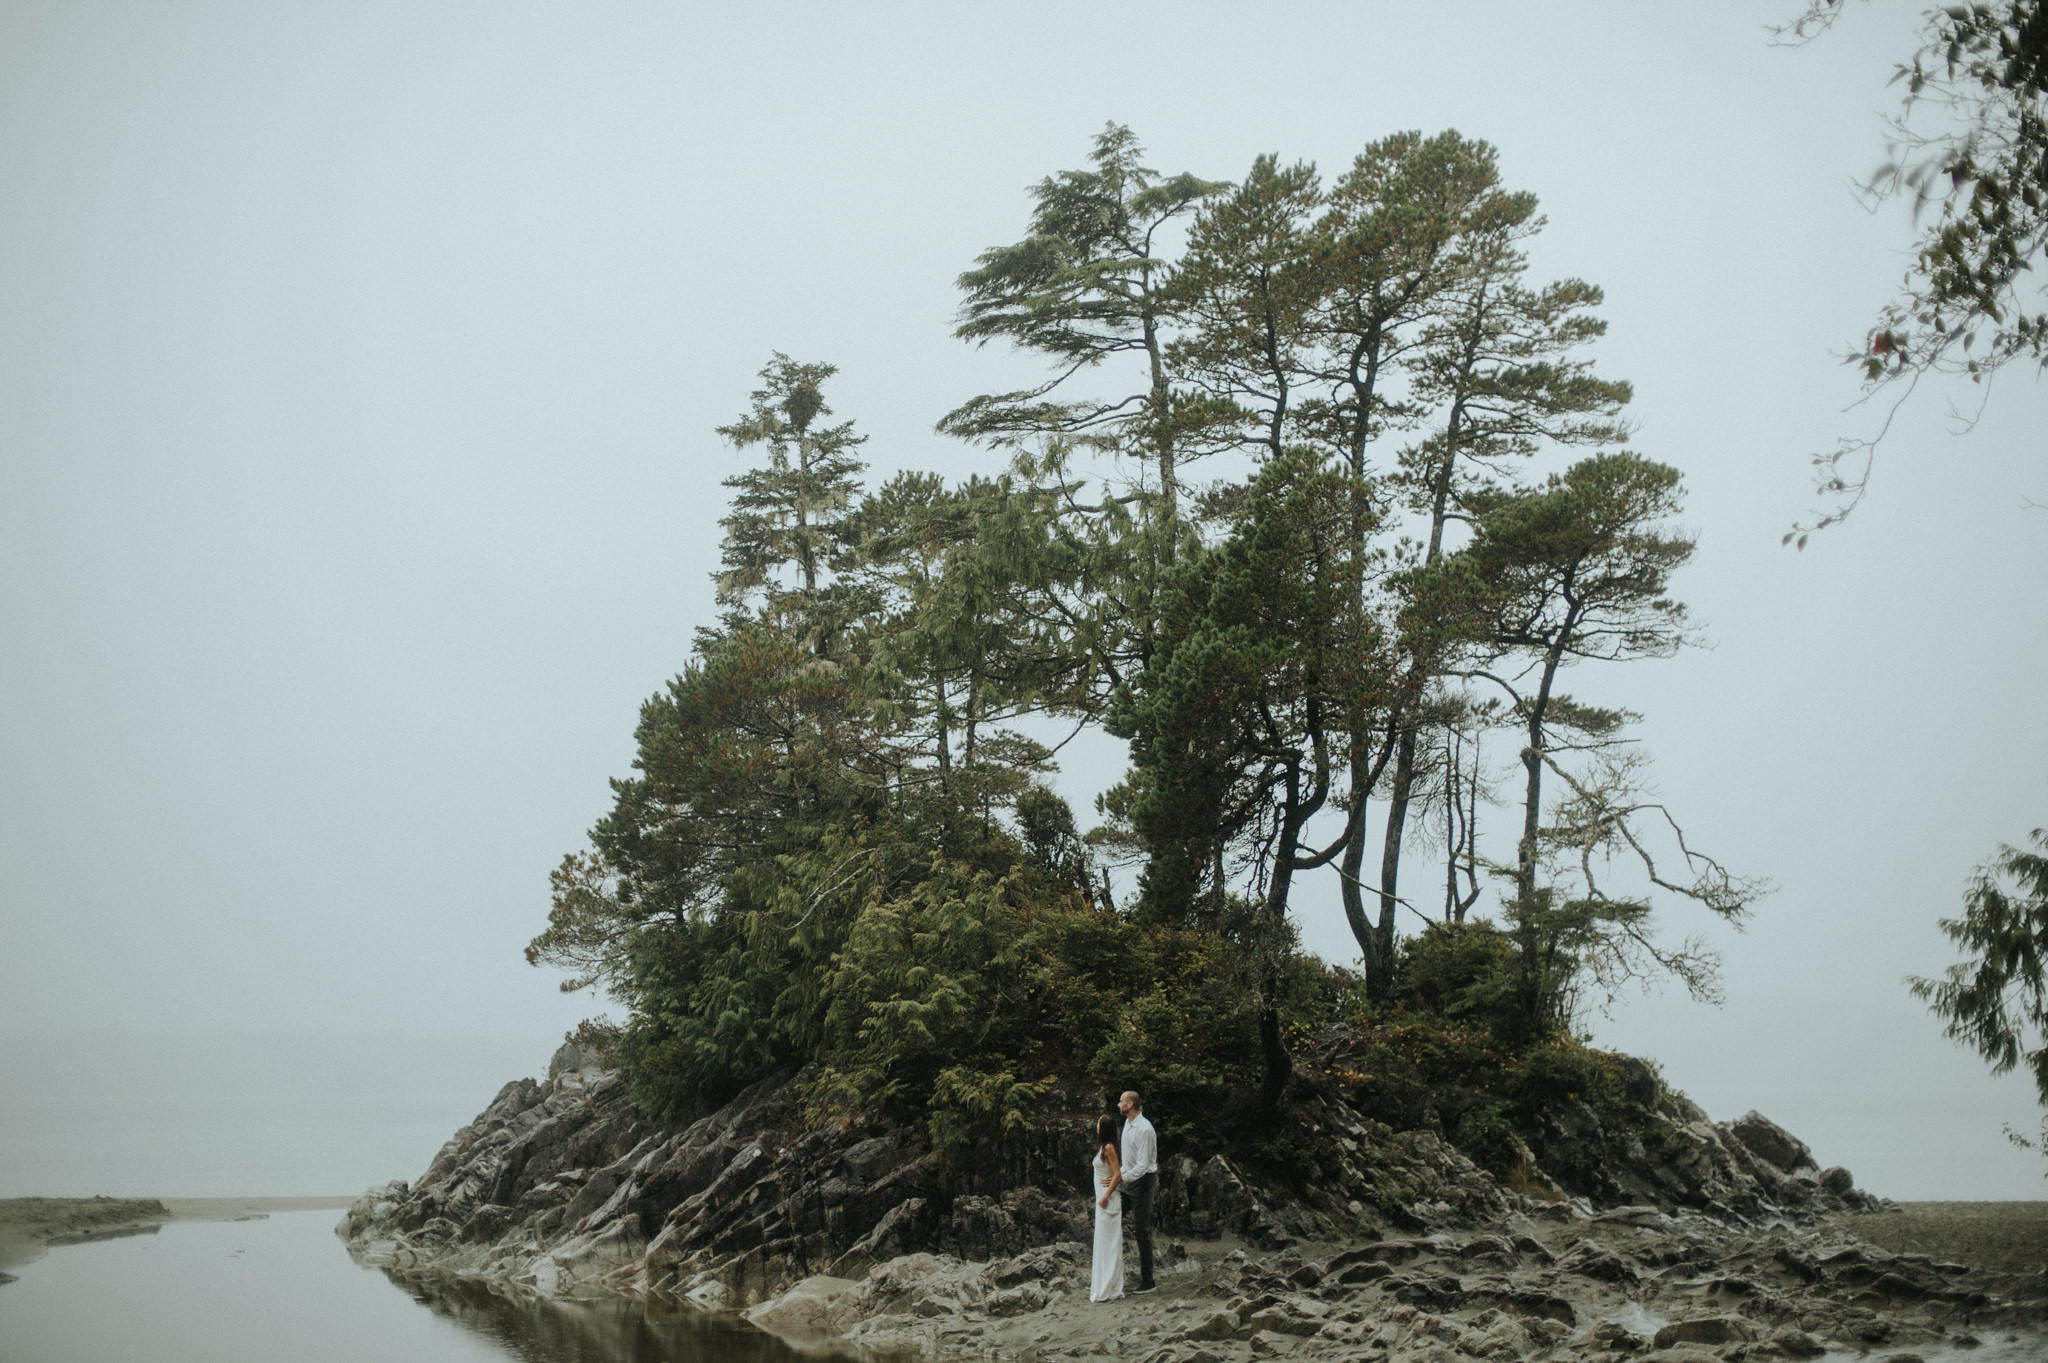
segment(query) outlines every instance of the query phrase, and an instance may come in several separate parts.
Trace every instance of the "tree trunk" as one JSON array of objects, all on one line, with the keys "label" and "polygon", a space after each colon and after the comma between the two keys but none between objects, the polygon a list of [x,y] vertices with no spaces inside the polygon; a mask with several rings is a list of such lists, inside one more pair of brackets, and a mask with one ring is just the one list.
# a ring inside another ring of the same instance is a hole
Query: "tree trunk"
[{"label": "tree trunk", "polygon": [[1369,774],[1369,764],[1361,754],[1351,757],[1351,787],[1354,802],[1344,850],[1340,862],[1340,898],[1347,922],[1359,946],[1369,998],[1380,998],[1385,991],[1377,956],[1377,937],[1364,909],[1363,888],[1360,881],[1366,842],[1366,801],[1364,791]]},{"label": "tree trunk", "polygon": [[[1404,728],[1399,739],[1384,836],[1380,885],[1381,911],[1379,927],[1387,959],[1391,962],[1400,865],[1406,818],[1415,777],[1416,734],[1412,728]],[[1447,427],[1446,454],[1433,479],[1431,528],[1424,563],[1433,566],[1440,557],[1452,471],[1461,429],[1462,401],[1453,405]],[[1418,650],[1410,655],[1411,667],[1419,669],[1423,662]]]},{"label": "tree trunk", "polygon": [[1255,1100],[1261,1110],[1271,1110],[1278,1107],[1293,1076],[1292,1061],[1285,1044],[1278,1015],[1275,979],[1269,982],[1268,994],[1259,1019],[1261,1053],[1264,1064],[1264,1079]]},{"label": "tree trunk", "polygon": [[[1525,769],[1525,797],[1522,835],[1518,843],[1515,882],[1516,939],[1519,953],[1517,991],[1519,1020],[1526,1035],[1532,1039],[1544,1031],[1546,1007],[1542,934],[1535,918],[1538,911],[1536,877],[1540,826],[1545,714],[1561,652],[1555,645],[1545,656],[1541,680],[1527,717],[1526,744],[1520,757]],[[1569,626],[1559,632],[1559,638],[1570,638]]]},{"label": "tree trunk", "polygon": [[1416,736],[1411,728],[1403,732],[1398,740],[1395,768],[1389,794],[1379,885],[1380,915],[1376,928],[1377,948],[1389,968],[1389,985],[1393,958],[1398,885],[1405,821],[1415,775]]},{"label": "tree trunk", "polygon": [[[1170,530],[1177,523],[1177,487],[1174,449],[1169,425],[1170,389],[1157,332],[1156,319],[1150,308],[1148,303],[1142,314],[1143,338],[1149,361],[1152,382],[1148,401],[1154,422],[1153,441],[1159,469],[1163,509],[1166,523]],[[1167,554],[1176,558],[1177,535],[1170,535]]]},{"label": "tree trunk", "polygon": [[1279,943],[1282,939],[1290,893],[1295,848],[1306,816],[1302,806],[1298,768],[1290,765],[1272,880],[1267,890],[1260,955],[1259,986],[1261,996],[1260,1041],[1265,1074],[1256,1100],[1262,1110],[1277,1107],[1294,1075],[1293,1063],[1281,1031],[1278,1010],[1280,975]]},{"label": "tree trunk", "polygon": [[[1362,752],[1354,751],[1350,760],[1351,821],[1340,865],[1340,896],[1347,921],[1360,948],[1368,1000],[1385,999],[1391,986],[1390,955],[1381,953],[1379,934],[1365,912],[1361,876],[1365,851],[1367,798],[1373,777],[1370,762]],[[1379,365],[1380,334],[1376,328],[1363,337],[1351,356],[1349,378],[1356,409],[1349,453],[1351,472],[1359,482],[1352,492],[1351,520],[1352,552],[1363,555],[1370,522],[1370,508],[1362,484],[1371,415]],[[1355,625],[1364,621],[1363,581],[1358,598],[1349,603]],[[1362,708],[1349,716],[1354,745],[1365,725]]]},{"label": "tree trunk", "polygon": [[935,700],[934,718],[936,733],[936,758],[940,776],[941,789],[950,797],[951,791],[951,758],[948,733],[950,717],[946,700],[945,684],[943,678],[934,678]]},{"label": "tree trunk", "polygon": [[[1475,863],[1478,777],[1479,758],[1475,739],[1472,782],[1468,783],[1463,778],[1461,733],[1454,729],[1447,732],[1444,752],[1446,876],[1445,923],[1463,924],[1467,911],[1478,895]],[[1470,890],[1461,894],[1458,882],[1461,857]]]}]

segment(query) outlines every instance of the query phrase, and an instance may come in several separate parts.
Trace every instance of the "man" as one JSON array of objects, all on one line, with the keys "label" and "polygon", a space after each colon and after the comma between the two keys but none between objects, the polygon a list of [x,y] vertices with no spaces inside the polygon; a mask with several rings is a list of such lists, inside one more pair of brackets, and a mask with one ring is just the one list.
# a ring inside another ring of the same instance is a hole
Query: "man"
[{"label": "man", "polygon": [[1139,1281],[1134,1290],[1141,1293],[1154,1290],[1154,1251],[1151,1222],[1158,1181],[1156,1133],[1143,1114],[1140,1097],[1135,1091],[1125,1091],[1117,1105],[1124,1118],[1119,1151],[1122,1168],[1122,1206],[1130,1221],[1139,1254]]}]

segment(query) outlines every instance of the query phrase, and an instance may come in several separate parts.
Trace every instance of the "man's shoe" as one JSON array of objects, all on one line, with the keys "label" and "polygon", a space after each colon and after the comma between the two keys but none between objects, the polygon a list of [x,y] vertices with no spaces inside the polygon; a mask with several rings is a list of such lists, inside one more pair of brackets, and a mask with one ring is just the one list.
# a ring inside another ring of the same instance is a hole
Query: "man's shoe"
[{"label": "man's shoe", "polygon": [[1147,1293],[1156,1290],[1156,1285],[1151,1283],[1141,1283],[1132,1290],[1137,1293]]}]

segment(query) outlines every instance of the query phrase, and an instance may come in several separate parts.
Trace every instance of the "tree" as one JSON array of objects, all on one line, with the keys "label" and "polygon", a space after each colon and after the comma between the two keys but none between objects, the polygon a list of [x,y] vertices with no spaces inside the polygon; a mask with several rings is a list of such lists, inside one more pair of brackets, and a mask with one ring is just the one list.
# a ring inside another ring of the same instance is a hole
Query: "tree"
[{"label": "tree", "polygon": [[[1459,211],[1420,342],[1413,351],[1414,399],[1435,418],[1425,437],[1406,448],[1392,485],[1428,524],[1422,566],[1434,567],[1444,555],[1446,528],[1470,517],[1475,500],[1520,485],[1518,466],[1544,448],[1618,443],[1627,437],[1617,415],[1631,395],[1629,384],[1598,378],[1580,352],[1606,329],[1591,310],[1602,301],[1600,289],[1576,279],[1532,289],[1523,282],[1527,261],[1519,245],[1543,226],[1532,195],[1503,193],[1493,183],[1491,148],[1467,143],[1438,154],[1456,154]],[[1373,956],[1390,961],[1404,837],[1416,775],[1422,720],[1432,711],[1459,710],[1456,700],[1441,697],[1433,707],[1412,703],[1389,716],[1394,755],[1388,786],[1379,883],[1380,910]],[[1409,675],[1426,686],[1440,669],[1437,654],[1458,640],[1441,622],[1410,613]],[[1382,969],[1372,983],[1383,990],[1387,972]]]},{"label": "tree", "polygon": [[[1048,767],[1050,752],[1000,725],[1039,708],[1048,692],[1073,686],[1072,665],[1035,630],[1016,589],[1024,565],[1008,557],[1011,502],[1017,500],[1007,480],[974,479],[949,490],[935,474],[906,473],[894,478],[863,504],[859,515],[864,534],[859,580],[872,584],[866,630],[873,644],[876,673],[907,719],[929,735],[934,774],[945,801],[976,810],[985,823],[996,804],[1006,804]],[[962,739],[956,760],[954,733]]]},{"label": "tree", "polygon": [[829,1002],[822,1029],[833,1062],[820,1077],[821,1094],[847,1108],[915,1095],[929,1099],[928,1124],[936,1149],[964,1145],[973,1135],[1005,1135],[1030,1126],[1033,1106],[1052,1081],[1021,1077],[1017,1060],[1030,1011],[1027,972],[1033,935],[1018,910],[1019,877],[994,878],[972,866],[936,857],[900,896],[873,895],[853,919],[826,985]]},{"label": "tree", "polygon": [[[2048,1109],[2048,830],[2038,829],[2031,834],[2035,852],[2003,844],[1988,865],[1978,868],[1965,892],[1963,917],[1939,920],[1942,931],[1970,956],[1937,979],[1910,977],[1910,987],[1945,1023],[1944,1035],[1972,1046],[1999,1075],[2023,1064],[2034,1079],[2040,1103]],[[2048,1142],[2048,1119],[2044,1119],[2042,1138]]]},{"label": "tree", "polygon": [[1283,962],[1292,942],[1288,909],[1295,874],[1330,863],[1343,841],[1318,849],[1307,845],[1309,822],[1328,801],[1345,765],[1347,700],[1380,684],[1378,640],[1352,630],[1357,562],[1348,529],[1349,479],[1310,453],[1291,451],[1259,471],[1230,539],[1184,567],[1172,586],[1158,650],[1111,715],[1110,731],[1130,740],[1138,773],[1130,821],[1148,850],[1137,913],[1153,922],[1226,924],[1238,903],[1229,891],[1232,867],[1245,875],[1252,898],[1244,934],[1257,962],[1254,978],[1264,1076],[1257,1101],[1276,1104],[1293,1073],[1279,1014]]},{"label": "tree", "polygon": [[[1531,491],[1515,472],[1538,447],[1615,439],[1625,387],[1593,377],[1576,348],[1599,331],[1590,285],[1526,286],[1519,244],[1536,226],[1533,197],[1501,191],[1491,148],[1451,133],[1376,142],[1327,190],[1313,167],[1262,156],[1237,187],[1153,174],[1124,129],[1098,139],[1091,168],[1044,181],[1027,241],[986,253],[967,276],[962,336],[1007,338],[1064,365],[1043,389],[973,399],[945,427],[1008,452],[1007,470],[954,483],[911,471],[864,492],[854,424],[827,421],[829,366],[773,357],[745,417],[720,432],[761,463],[732,477],[718,627],[699,631],[694,658],[641,712],[635,762],[583,850],[557,869],[550,921],[528,952],[626,1004],[617,1054],[642,1108],[678,1123],[772,1071],[805,1069],[811,1119],[924,1121],[938,1151],[967,1152],[1030,1124],[1033,1102],[1063,1076],[1103,1080],[1138,1066],[1193,1104],[1248,1098],[1266,1125],[1294,1073],[1290,1037],[1354,1007],[1356,979],[1299,952],[1291,903],[1302,876],[1343,862],[1347,913],[1381,989],[1397,963],[1391,917],[1407,808],[1430,834],[1442,809],[1447,922],[1459,923],[1478,897],[1482,732],[1512,722],[1523,737],[1525,846],[1512,868],[1511,936],[1474,926],[1443,979],[1514,956],[1521,994],[1468,978],[1451,992],[1494,991],[1472,1018],[1520,1017],[1537,1037],[1570,1012],[1573,981],[1608,979],[1650,950],[1647,900],[1610,888],[1605,858],[1633,854],[1651,884],[1739,915],[1744,888],[1678,838],[1688,874],[1661,877],[1645,832],[1663,812],[1615,737],[1624,715],[1577,704],[1554,687],[1564,665],[1668,651],[1685,626],[1663,583],[1691,546],[1662,525],[1676,504],[1676,473],[1630,456],[1602,455]],[[1018,732],[1020,719],[1051,713],[1128,740],[1131,771],[1099,804],[1111,826],[1083,836],[1047,781],[1057,749]],[[1380,924],[1368,922],[1360,877],[1365,809],[1394,760]],[[1144,859],[1136,901],[1119,910],[1096,855],[1109,844]],[[1248,473],[1189,494],[1180,474],[1188,458],[1229,449]],[[1112,364],[1139,372],[1123,398],[1083,397],[1080,372]],[[1092,454],[1145,461],[1092,494],[1078,471]],[[1474,704],[1466,681],[1486,674],[1511,701]],[[1416,434],[1398,461],[1371,455],[1396,430]],[[1382,535],[1405,504],[1414,540]]]},{"label": "tree", "polygon": [[[873,495],[862,495],[852,423],[824,426],[826,365],[799,365],[777,354],[745,420],[721,430],[741,448],[766,447],[763,464],[726,480],[735,493],[719,590],[723,624],[698,632],[696,658],[640,711],[633,775],[613,782],[613,807],[555,872],[549,925],[528,947],[529,962],[567,967],[566,989],[601,986],[628,1008],[617,1051],[640,1105],[666,1120],[681,1122],[770,1071],[841,1050],[831,1093],[927,1098],[959,1116],[995,1100],[1008,1121],[1038,1081],[1003,1077],[1002,1048],[1022,1046],[1013,1027],[978,1068],[881,1063],[905,1036],[868,1016],[877,1007],[899,1021],[954,987],[911,959],[902,978],[869,969],[890,938],[884,922],[910,923],[913,937],[979,920],[1004,923],[1000,952],[1020,951],[1007,894],[1028,892],[1032,911],[1063,895],[1094,911],[1091,863],[1059,798],[1032,785],[1051,765],[1045,746],[1000,727],[1071,677],[1045,656],[1020,609],[1009,548],[1034,522],[1018,519],[1007,479],[946,488],[934,475],[904,474]],[[973,970],[987,935],[966,934],[946,967]],[[1003,827],[1003,814],[1027,796],[1023,839]]]},{"label": "tree", "polygon": [[[1382,433],[1420,420],[1409,369],[1440,296],[1457,278],[1458,245],[1465,237],[1527,218],[1534,200],[1501,192],[1491,148],[1449,132],[1430,138],[1407,132],[1369,145],[1327,190],[1312,167],[1261,156],[1237,188],[1204,201],[1190,230],[1188,249],[1171,284],[1183,328],[1167,354],[1174,370],[1202,392],[1213,410],[1232,415],[1211,427],[1219,438],[1229,434],[1254,461],[1277,460],[1292,446],[1321,449],[1351,473],[1349,514],[1354,551],[1365,563],[1367,543],[1385,510],[1369,474],[1367,448]],[[1383,995],[1392,957],[1394,893],[1384,893],[1377,927],[1364,910],[1364,811],[1400,731],[1399,718],[1417,702],[1432,676],[1423,616],[1415,612],[1402,573],[1383,571],[1357,573],[1350,629],[1402,613],[1415,626],[1404,685],[1377,696],[1370,716],[1353,696],[1344,728],[1356,736],[1334,804],[1346,814],[1345,850],[1338,870],[1346,913],[1364,957],[1369,988]],[[1238,489],[1224,488],[1205,499],[1211,512],[1226,513]],[[1375,727],[1383,741],[1361,741]]]},{"label": "tree", "polygon": [[779,352],[763,370],[749,415],[719,431],[739,448],[766,447],[765,463],[724,480],[734,493],[717,590],[724,623],[698,632],[696,658],[640,711],[633,776],[613,781],[613,807],[591,831],[589,850],[568,856],[554,874],[550,925],[527,947],[529,961],[569,967],[565,989],[600,984],[629,1007],[619,1051],[644,1107],[669,1118],[686,1115],[815,1045],[822,1024],[815,1002],[849,912],[842,897],[808,905],[791,902],[799,884],[833,879],[811,861],[836,847],[833,862],[861,859],[858,828],[887,815],[892,777],[913,760],[916,743],[899,716],[875,705],[872,670],[846,649],[848,629],[861,613],[837,577],[851,562],[861,467],[852,423],[820,424],[830,411],[819,388],[835,367],[794,362]]},{"label": "tree", "polygon": [[1171,288],[1186,323],[1185,334],[1168,348],[1174,367],[1208,398],[1212,410],[1231,416],[1219,425],[1251,444],[1261,460],[1280,459],[1292,437],[1293,400],[1304,368],[1308,315],[1318,299],[1305,232],[1322,197],[1314,166],[1302,163],[1282,168],[1274,156],[1259,156],[1241,185],[1206,202],[1192,226],[1187,252]]},{"label": "tree", "polygon": [[852,510],[865,466],[855,452],[867,437],[854,434],[852,422],[820,427],[816,421],[831,412],[820,386],[837,371],[834,365],[796,363],[778,351],[759,374],[763,386],[751,394],[752,410],[747,416],[717,431],[740,450],[766,445],[768,462],[723,480],[734,492],[731,511],[721,522],[726,531],[722,571],[717,578],[719,603],[733,609],[761,592],[770,610],[791,610],[801,617],[815,653],[830,652],[837,622],[827,604],[830,572],[842,566],[851,542]]},{"label": "tree", "polygon": [[[1060,372],[1035,390],[978,396],[943,418],[939,429],[965,438],[1012,446],[1049,439],[1074,442],[1147,461],[1156,469],[1164,519],[1171,526],[1178,514],[1179,465],[1214,416],[1177,386],[1166,352],[1178,319],[1171,284],[1175,269],[1161,234],[1226,186],[1185,173],[1166,178],[1142,164],[1143,150],[1130,129],[1111,123],[1095,140],[1090,169],[1060,172],[1037,185],[1030,235],[1011,246],[990,248],[958,282],[966,296],[956,336],[980,344],[999,337],[1052,359]],[[1080,374],[1123,355],[1143,361],[1134,391],[1098,398],[1054,396]]]},{"label": "tree", "polygon": [[1497,701],[1475,703],[1462,699],[1438,729],[1445,746],[1436,764],[1440,774],[1439,801],[1443,819],[1442,845],[1445,857],[1445,923],[1463,924],[1480,895],[1478,843],[1478,812],[1482,799],[1491,800],[1482,762],[1482,736],[1494,714]]},{"label": "tree", "polygon": [[[1173,427],[1180,452],[1236,447],[1256,468],[1295,447],[1320,449],[1349,469],[1352,540],[1361,563],[1390,498],[1403,497],[1430,519],[1423,567],[1442,556],[1446,523],[1466,516],[1463,497],[1542,445],[1620,439],[1614,416],[1628,388],[1596,378],[1575,352],[1603,329],[1590,313],[1599,291],[1571,279],[1538,290],[1523,285],[1520,242],[1539,227],[1533,196],[1503,190],[1491,146],[1447,131],[1431,138],[1408,132],[1370,144],[1327,190],[1311,166],[1262,155],[1236,186],[1209,186],[1193,205],[1185,251],[1157,264],[1145,291],[1153,374],[1164,376],[1173,411],[1202,417]],[[1349,767],[1330,798],[1347,820],[1339,877],[1346,914],[1364,958],[1369,992],[1383,997],[1391,969],[1402,842],[1423,717],[1456,705],[1433,691],[1459,626],[1450,594],[1418,590],[1411,559],[1383,556],[1356,574],[1351,631],[1405,626],[1401,685],[1378,694],[1370,714],[1351,696]],[[1031,394],[976,400],[949,419],[960,432],[990,438],[989,421],[1004,413],[1006,440],[1030,430],[1054,444],[1024,475],[1047,474],[1052,515],[1078,528],[1107,528],[1115,496],[1085,508],[1060,461],[1058,441],[1074,437],[1073,407],[1030,406]],[[1048,225],[1033,252],[990,253],[969,277],[971,319],[1018,334],[1072,316],[1075,302],[1024,308],[1015,284],[1024,261],[1056,258]],[[1132,570],[1124,600],[1149,605],[1158,566],[1189,547],[1142,531],[1116,548],[1096,533],[1092,562]],[[1365,909],[1365,807],[1386,773],[1389,810],[1375,920]],[[1442,424],[1374,485],[1367,452],[1377,438],[1431,420]],[[1041,201],[1086,186],[1110,221],[1102,169],[1046,182]],[[1095,647],[1101,676],[1144,664],[1150,633],[1141,623],[1124,659]],[[1203,496],[1201,516],[1227,522],[1243,485],[1219,484]],[[1058,329],[1039,341],[1095,356],[1069,333]],[[988,294],[999,255],[1009,293]],[[1149,622],[1153,611],[1124,609],[1115,618]],[[1135,431],[1130,415],[1101,430]],[[1136,346],[1128,325],[1113,344]]]},{"label": "tree", "polygon": [[[1352,473],[1351,534],[1361,550],[1381,514],[1369,491],[1367,450],[1379,434],[1420,420],[1421,413],[1395,389],[1403,367],[1422,340],[1421,327],[1451,279],[1446,262],[1461,235],[1485,224],[1512,219],[1519,200],[1500,191],[1493,148],[1448,131],[1429,139],[1410,131],[1370,144],[1330,190],[1313,238],[1320,288],[1316,321],[1320,344],[1315,370],[1324,399],[1312,409]],[[1377,923],[1365,911],[1366,799],[1377,786],[1410,709],[1428,687],[1431,671],[1423,617],[1409,610],[1403,684],[1388,690],[1376,715],[1381,742],[1354,741],[1349,759],[1346,839],[1337,869],[1344,912],[1361,951],[1369,994],[1384,998],[1392,975],[1395,890],[1382,884]],[[1354,612],[1361,620],[1374,610],[1368,596],[1378,584],[1362,573]],[[1369,715],[1355,705],[1349,723],[1362,737]]]},{"label": "tree", "polygon": [[[1872,199],[1910,198],[1917,219],[1934,206],[1898,298],[1886,307],[1856,355],[1868,396],[1897,387],[1901,402],[1926,374],[1963,374],[1976,384],[2014,360],[2048,367],[2048,287],[2040,267],[2048,264],[2048,9],[2038,0],[1998,0],[1929,10],[1923,46],[1893,77],[1906,89],[1888,161],[1865,188]],[[1841,440],[1835,449],[1814,456],[1819,493],[1831,503],[1816,519],[1795,525],[1783,538],[1803,548],[1810,532],[1839,522],[1853,511],[1865,493],[1881,430],[1876,436]],[[1814,0],[1787,32],[1803,40],[1831,24],[1841,14],[1840,0]],[[1919,119],[1928,111],[1942,121],[1930,130]]]},{"label": "tree", "polygon": [[859,861],[857,836],[847,831],[885,815],[891,732],[874,724],[860,693],[858,673],[817,658],[802,639],[755,621],[729,631],[641,709],[633,777],[613,781],[614,806],[590,832],[591,851],[567,857],[553,877],[554,901],[548,928],[527,948],[530,962],[569,966],[576,973],[565,987],[600,984],[629,1006],[620,1052],[646,1110],[677,1118],[722,1098],[813,1044],[820,1023],[809,1000],[817,993],[848,910],[843,897],[796,895],[793,884],[830,880],[815,859]]},{"label": "tree", "polygon": [[[1668,595],[1670,574],[1691,556],[1692,541],[1663,524],[1679,509],[1678,471],[1631,454],[1606,453],[1583,460],[1535,491],[1476,499],[1481,513],[1474,542],[1465,555],[1490,605],[1489,635],[1502,660],[1522,662],[1515,677],[1474,670],[1503,689],[1522,730],[1522,828],[1509,878],[1514,892],[1508,908],[1518,952],[1516,1012],[1527,1034],[1537,1037],[1565,1021],[1571,975],[1590,953],[1610,952],[1617,938],[1646,951],[1698,991],[1710,980],[1690,952],[1662,955],[1641,927],[1649,909],[1639,900],[1608,896],[1593,875],[1593,855],[1619,845],[1636,854],[1653,885],[1696,901],[1723,918],[1738,921],[1763,886],[1735,878],[1679,841],[1690,882],[1665,880],[1634,824],[1639,815],[1662,813],[1662,806],[1635,797],[1634,771],[1626,765],[1591,780],[1572,774],[1560,760],[1569,732],[1597,739],[1612,734],[1627,716],[1577,704],[1557,690],[1558,674],[1569,664],[1669,656],[1688,636],[1685,608]],[[1569,900],[1544,880],[1545,851],[1563,844],[1578,851],[1586,892]],[[1554,775],[1572,791],[1563,820],[1545,828],[1545,776]]]}]

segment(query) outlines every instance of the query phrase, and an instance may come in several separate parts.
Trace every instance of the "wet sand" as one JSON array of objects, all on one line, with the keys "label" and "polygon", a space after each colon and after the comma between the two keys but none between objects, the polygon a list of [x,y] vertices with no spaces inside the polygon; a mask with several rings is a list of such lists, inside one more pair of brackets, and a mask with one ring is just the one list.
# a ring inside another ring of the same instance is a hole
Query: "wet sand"
[{"label": "wet sand", "polygon": [[1896,1210],[1832,1217],[1829,1226],[1897,1253],[1923,1253],[1940,1260],[1958,1262],[2002,1272],[2020,1274],[2048,1271],[2048,1201],[2006,1201],[1998,1202],[1917,1202],[1896,1204]]},{"label": "wet sand", "polygon": [[0,1271],[39,1259],[49,1247],[136,1234],[148,1234],[167,1222],[181,1220],[230,1221],[264,1216],[272,1212],[326,1209],[345,1210],[352,1200],[349,1196],[325,1197],[154,1198],[30,1198],[0,1199]]}]

